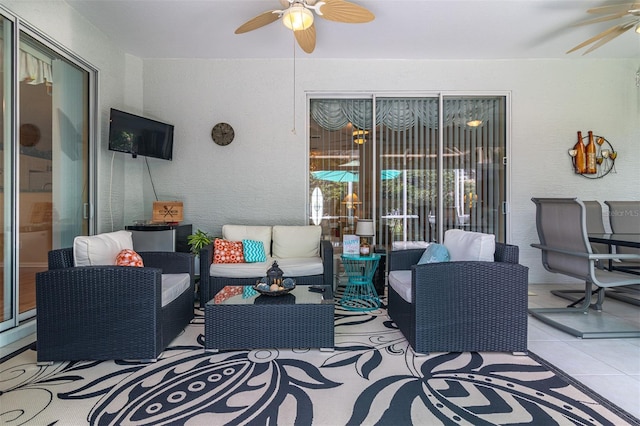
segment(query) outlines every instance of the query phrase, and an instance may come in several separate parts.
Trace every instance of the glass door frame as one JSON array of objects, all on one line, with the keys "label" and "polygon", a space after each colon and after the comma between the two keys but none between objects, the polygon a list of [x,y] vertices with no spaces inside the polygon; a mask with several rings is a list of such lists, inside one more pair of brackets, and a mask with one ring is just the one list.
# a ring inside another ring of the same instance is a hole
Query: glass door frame
[{"label": "glass door frame", "polygon": [[5,145],[11,145],[11,176],[5,176],[5,181],[13,182],[8,189],[5,184],[4,224],[5,237],[4,246],[4,271],[5,287],[10,286],[12,292],[11,297],[13,315],[7,320],[0,319],[0,346],[35,332],[35,319],[37,308],[19,314],[19,272],[20,263],[18,247],[19,247],[20,212],[19,199],[20,190],[17,183],[19,157],[20,153],[18,129],[20,121],[19,110],[20,89],[19,72],[19,56],[20,34],[24,33],[55,53],[87,74],[87,123],[88,127],[87,136],[88,151],[87,162],[87,202],[83,207],[83,214],[87,224],[86,234],[95,234],[96,224],[94,214],[97,196],[97,175],[96,171],[98,139],[100,125],[98,112],[98,72],[97,68],[20,19],[0,5],[0,14],[6,21],[12,24],[11,64],[4,64],[5,70],[11,69],[11,90],[5,94],[5,127],[11,127],[4,129]]},{"label": "glass door frame", "polygon": [[[444,103],[447,98],[473,97],[500,97],[504,99],[505,109],[504,125],[505,151],[505,156],[503,160],[505,179],[503,184],[505,197],[503,203],[499,207],[504,218],[504,240],[508,242],[511,238],[511,221],[509,207],[509,202],[511,198],[511,171],[508,159],[511,151],[511,91],[429,91],[427,92],[371,92],[367,93],[359,92],[344,92],[340,93],[328,92],[307,92],[307,111],[306,118],[308,122],[306,127],[307,135],[307,170],[311,171],[311,142],[312,137],[310,133],[311,115],[311,101],[317,99],[371,99],[373,104],[373,117],[377,117],[376,106],[376,99],[381,98],[438,98],[438,128],[443,130],[445,117],[441,112],[444,111]],[[438,131],[438,155],[440,159],[437,164],[438,182],[438,201],[443,199],[444,184],[443,180],[444,168],[442,157],[444,150],[445,136],[443,131]],[[440,201],[437,206],[437,240],[441,242],[444,238],[444,203]],[[307,196],[305,214],[306,219],[312,217],[311,204],[310,172],[306,178]],[[377,216],[377,178],[372,180],[372,190],[374,195],[370,201],[373,214]],[[374,162],[378,160],[376,144],[373,144],[372,151]],[[372,140],[377,140],[377,126],[372,126]],[[380,230],[380,224],[376,223],[376,230]]]}]

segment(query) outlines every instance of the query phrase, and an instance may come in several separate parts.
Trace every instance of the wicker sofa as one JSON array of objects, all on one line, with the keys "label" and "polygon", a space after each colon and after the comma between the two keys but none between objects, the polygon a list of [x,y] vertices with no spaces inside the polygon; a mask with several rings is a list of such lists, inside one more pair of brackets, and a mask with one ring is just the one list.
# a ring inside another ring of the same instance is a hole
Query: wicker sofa
[{"label": "wicker sofa", "polygon": [[[49,251],[49,271],[36,273],[37,336],[37,361],[42,364],[57,361],[92,360],[129,360],[154,361],[169,344],[189,323],[194,315],[194,264],[193,255],[186,253],[162,252],[138,252],[144,262],[144,267],[104,265],[75,267],[73,247]],[[179,294],[176,290],[175,284],[179,284]]]},{"label": "wicker sofa", "polygon": [[390,283],[398,274],[410,279],[411,303],[404,299],[392,286],[388,285],[388,314],[405,336],[416,353],[445,352],[471,352],[486,351],[509,352],[527,352],[527,302],[528,268],[518,264],[519,251],[517,246],[495,243],[494,262],[480,261],[456,261],[436,263],[417,264],[425,249],[412,249],[388,252],[387,261]]},{"label": "wicker sofa", "polygon": [[200,252],[200,301],[201,305],[212,299],[225,286],[251,285],[264,276],[275,260],[286,277],[294,278],[299,285],[326,285],[333,286],[333,247],[330,241],[321,239],[321,227],[312,225],[304,226],[286,225],[264,226],[224,225],[222,229],[222,238],[231,241],[240,241],[245,240],[262,241],[267,261],[250,263],[222,264],[214,263],[214,244],[206,245]]}]

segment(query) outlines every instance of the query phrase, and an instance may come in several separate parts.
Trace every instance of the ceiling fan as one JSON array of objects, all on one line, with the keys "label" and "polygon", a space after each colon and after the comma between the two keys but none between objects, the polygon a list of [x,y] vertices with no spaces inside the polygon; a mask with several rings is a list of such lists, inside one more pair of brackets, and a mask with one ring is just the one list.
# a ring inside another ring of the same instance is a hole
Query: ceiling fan
[{"label": "ceiling fan", "polygon": [[326,20],[345,23],[364,23],[372,21],[375,17],[368,9],[353,3],[343,0],[279,0],[283,10],[273,10],[267,11],[251,19],[236,29],[235,34],[245,33],[254,30],[281,19],[286,27],[293,31],[298,44],[307,53],[313,53],[316,43],[316,32],[314,22],[314,14]]},{"label": "ceiling fan", "polygon": [[583,42],[566,52],[568,54],[584,47],[590,44],[594,43],[590,48],[583,53],[583,55],[588,53],[598,48],[627,31],[635,26],[635,31],[640,34],[640,2],[633,2],[614,5],[609,5],[588,9],[587,13],[604,16],[584,21],[574,26],[579,26],[619,19],[622,19],[626,17],[631,18],[625,20]]}]

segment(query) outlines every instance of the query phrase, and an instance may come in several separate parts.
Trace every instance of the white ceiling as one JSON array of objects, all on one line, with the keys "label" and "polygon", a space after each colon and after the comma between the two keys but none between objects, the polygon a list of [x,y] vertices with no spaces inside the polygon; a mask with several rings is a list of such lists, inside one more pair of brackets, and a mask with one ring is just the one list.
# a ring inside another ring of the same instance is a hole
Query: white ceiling
[{"label": "white ceiling", "polygon": [[[372,11],[377,19],[365,24],[347,24],[316,19],[317,47],[310,56],[296,47],[296,58],[407,59],[504,59],[580,57],[585,49],[566,55],[567,50],[619,22],[615,21],[576,27],[572,25],[594,16],[586,13],[587,8],[626,1],[560,0],[352,0]],[[282,8],[278,0],[67,0],[69,4],[109,37],[126,52],[141,58],[291,58],[294,54],[294,37],[279,21],[245,34],[235,35],[234,30],[249,19],[265,11]],[[640,35],[629,31],[584,57],[590,58],[640,58]]]}]

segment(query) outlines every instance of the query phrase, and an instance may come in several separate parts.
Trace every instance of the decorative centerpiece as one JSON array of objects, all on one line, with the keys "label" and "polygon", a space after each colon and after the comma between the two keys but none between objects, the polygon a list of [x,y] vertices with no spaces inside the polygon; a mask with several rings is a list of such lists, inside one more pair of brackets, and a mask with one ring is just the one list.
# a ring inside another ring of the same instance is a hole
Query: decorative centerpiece
[{"label": "decorative centerpiece", "polygon": [[271,267],[266,272],[266,277],[261,278],[253,287],[255,290],[264,295],[275,296],[283,295],[288,293],[295,288],[295,281],[291,278],[283,278],[283,272],[279,267],[276,260],[274,261]]}]

